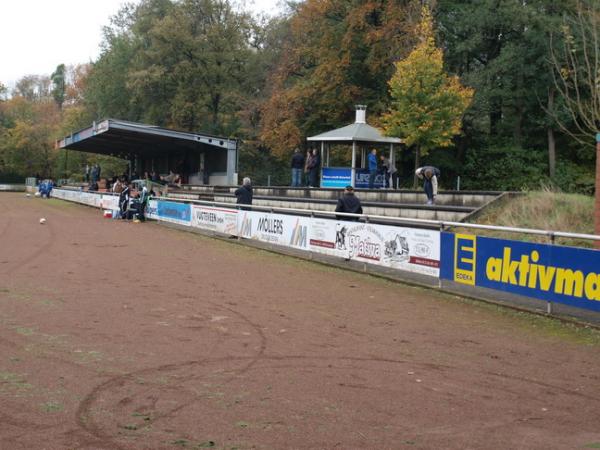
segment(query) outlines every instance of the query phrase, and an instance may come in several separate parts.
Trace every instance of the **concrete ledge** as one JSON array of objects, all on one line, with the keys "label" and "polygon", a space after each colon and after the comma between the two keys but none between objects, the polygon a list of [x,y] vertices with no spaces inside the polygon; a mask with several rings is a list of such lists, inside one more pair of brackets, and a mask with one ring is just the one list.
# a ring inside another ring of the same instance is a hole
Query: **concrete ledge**
[{"label": "concrete ledge", "polygon": [[5,192],[25,192],[26,190],[26,185],[22,184],[0,184],[0,191]]}]

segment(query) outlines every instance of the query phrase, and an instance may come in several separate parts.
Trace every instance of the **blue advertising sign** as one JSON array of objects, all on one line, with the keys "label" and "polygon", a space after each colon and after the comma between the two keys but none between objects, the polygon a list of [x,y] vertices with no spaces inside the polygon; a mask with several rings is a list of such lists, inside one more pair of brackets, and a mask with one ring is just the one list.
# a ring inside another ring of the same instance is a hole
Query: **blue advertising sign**
[{"label": "blue advertising sign", "polygon": [[[355,178],[355,187],[358,188],[365,188],[365,189],[369,188],[369,169],[356,169]],[[379,170],[376,175],[374,184],[374,188],[384,188],[384,170]]]},{"label": "blue advertising sign", "polygon": [[187,225],[191,225],[191,212],[190,205],[182,203],[166,201],[158,201],[157,210],[157,214],[160,220],[164,220]]},{"label": "blue advertising sign", "polygon": [[493,289],[596,311],[600,311],[600,251],[587,249],[523,242],[444,232],[441,241],[441,266],[440,277],[463,284]]},{"label": "blue advertising sign", "polygon": [[321,187],[332,188],[343,188],[351,184],[351,168],[336,168],[324,167],[322,175]]}]

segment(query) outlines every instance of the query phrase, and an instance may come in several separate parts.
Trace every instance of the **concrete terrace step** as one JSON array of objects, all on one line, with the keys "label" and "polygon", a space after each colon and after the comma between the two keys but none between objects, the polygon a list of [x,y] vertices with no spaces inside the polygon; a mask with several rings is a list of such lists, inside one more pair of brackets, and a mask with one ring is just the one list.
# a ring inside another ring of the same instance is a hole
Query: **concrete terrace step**
[{"label": "concrete terrace step", "polygon": [[[459,221],[477,209],[473,207],[464,207],[437,205],[405,204],[396,204],[384,202],[362,202],[363,212],[368,214],[391,217],[400,217],[435,220],[454,221]],[[262,196],[255,195],[253,199],[253,205],[257,206],[302,209],[309,211],[334,211],[338,200],[318,199],[286,198]],[[236,198],[231,194],[215,195],[214,201],[218,202],[235,204]]]},{"label": "concrete terrace step", "polygon": [[[323,199],[337,200],[342,193],[342,189],[311,188],[271,187],[257,186],[253,189],[255,196],[262,196],[286,198]],[[363,201],[369,201],[406,204],[420,204],[425,203],[426,197],[422,190],[387,190],[379,189],[375,190],[357,189],[355,194]],[[441,191],[436,198],[436,205],[443,205],[480,207],[499,197],[503,192],[489,191]],[[233,193],[238,187],[223,186],[187,185],[177,190],[172,190],[168,192],[174,196],[182,194],[199,193],[205,194],[207,199],[210,194]]]}]

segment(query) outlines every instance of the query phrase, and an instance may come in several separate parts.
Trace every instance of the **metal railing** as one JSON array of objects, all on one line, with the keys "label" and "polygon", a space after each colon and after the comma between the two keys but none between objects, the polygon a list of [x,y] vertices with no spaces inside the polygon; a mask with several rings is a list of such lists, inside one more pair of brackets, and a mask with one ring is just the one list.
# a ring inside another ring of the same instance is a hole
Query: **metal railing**
[{"label": "metal railing", "polygon": [[[249,208],[253,210],[259,210],[271,212],[296,213],[311,216],[319,216],[346,217],[354,219],[363,219],[368,223],[374,221],[378,221],[391,222],[399,224],[413,224],[424,225],[437,228],[442,231],[450,227],[456,227],[494,231],[545,236],[549,239],[551,243],[554,243],[556,238],[578,239],[596,241],[600,241],[600,235],[586,234],[523,228],[475,224],[450,221],[444,221],[428,219],[407,218],[366,214],[358,214],[346,213],[322,210],[310,210],[304,209],[254,205],[239,205],[234,203],[164,197],[156,197],[150,197],[150,200],[158,200],[183,203],[197,204],[211,206],[223,206],[234,209]],[[119,195],[111,192],[89,192],[100,195]]]},{"label": "metal railing", "polygon": [[456,227],[525,234],[540,235],[548,237],[553,244],[556,238],[564,238],[600,241],[600,235],[585,234],[524,228],[474,224],[459,222],[434,220],[430,219],[404,218],[400,217],[374,215],[370,214],[357,214],[320,210],[309,210],[305,209],[277,207],[254,205],[239,205],[234,203],[199,200],[158,197],[151,197],[150,200],[157,200],[215,206],[225,206],[236,209],[245,208],[250,208],[253,210],[262,210],[270,212],[299,213],[303,215],[316,216],[314,215],[327,216],[340,216],[352,218],[364,219],[367,223],[374,220],[381,221],[392,222],[400,224],[413,224],[426,225],[437,228],[441,231],[449,227]]}]

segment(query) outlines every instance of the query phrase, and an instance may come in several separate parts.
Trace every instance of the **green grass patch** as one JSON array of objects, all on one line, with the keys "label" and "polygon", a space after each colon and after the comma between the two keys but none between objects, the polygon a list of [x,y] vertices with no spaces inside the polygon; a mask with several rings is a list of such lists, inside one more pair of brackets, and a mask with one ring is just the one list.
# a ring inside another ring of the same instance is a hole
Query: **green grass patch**
[{"label": "green grass patch", "polygon": [[17,333],[22,335],[29,336],[33,335],[35,332],[35,330],[31,328],[23,327],[19,327],[14,330],[17,332]]},{"label": "green grass patch", "polygon": [[[577,194],[567,194],[546,188],[540,191],[531,191],[524,194],[492,205],[482,212],[473,223],[489,225],[546,230],[585,234],[594,234],[594,197]],[[549,238],[545,236],[519,233],[503,232],[456,227],[452,231],[483,236],[543,243],[550,243]],[[593,241],[578,239],[557,238],[556,244],[590,248],[593,247]]]},{"label": "green grass patch", "polygon": [[57,402],[54,402],[51,401],[44,403],[41,405],[41,409],[45,412],[56,412],[61,411],[65,408],[64,407],[63,405]]},{"label": "green grass patch", "polygon": [[0,371],[0,393],[11,392],[22,392],[27,391],[33,388],[31,384],[27,382],[25,377],[22,375],[10,372]]}]

